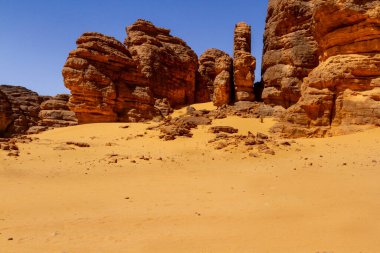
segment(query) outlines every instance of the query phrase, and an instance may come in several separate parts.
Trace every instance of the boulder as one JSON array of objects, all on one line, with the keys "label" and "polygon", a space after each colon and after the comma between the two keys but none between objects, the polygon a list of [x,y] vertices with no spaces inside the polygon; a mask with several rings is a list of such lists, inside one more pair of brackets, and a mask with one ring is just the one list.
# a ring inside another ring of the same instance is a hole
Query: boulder
[{"label": "boulder", "polygon": [[159,111],[162,116],[167,116],[171,114],[174,111],[166,97],[161,99],[157,99],[155,102],[154,108]]},{"label": "boulder", "polygon": [[209,130],[210,133],[217,133],[215,134],[222,133],[227,133],[231,134],[239,132],[238,131],[238,129],[228,126],[212,126],[214,127],[210,127]]},{"label": "boulder", "polygon": [[41,103],[40,108],[42,110],[69,110],[69,108],[67,104],[69,100],[70,96],[71,95],[65,94],[59,94],[54,97],[49,97],[47,98]]}]

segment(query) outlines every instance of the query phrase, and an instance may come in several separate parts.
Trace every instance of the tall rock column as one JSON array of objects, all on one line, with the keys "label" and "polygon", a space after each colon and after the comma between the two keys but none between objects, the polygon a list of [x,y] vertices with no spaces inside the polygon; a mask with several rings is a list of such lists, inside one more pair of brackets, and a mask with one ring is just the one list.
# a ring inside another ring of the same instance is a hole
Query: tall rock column
[{"label": "tall rock column", "polygon": [[235,95],[235,101],[254,101],[255,98],[254,93],[253,86],[255,78],[255,74],[254,73],[256,65],[256,60],[251,54],[251,27],[247,24],[243,22],[239,22],[235,27],[234,36],[234,58],[233,63],[234,73]]}]

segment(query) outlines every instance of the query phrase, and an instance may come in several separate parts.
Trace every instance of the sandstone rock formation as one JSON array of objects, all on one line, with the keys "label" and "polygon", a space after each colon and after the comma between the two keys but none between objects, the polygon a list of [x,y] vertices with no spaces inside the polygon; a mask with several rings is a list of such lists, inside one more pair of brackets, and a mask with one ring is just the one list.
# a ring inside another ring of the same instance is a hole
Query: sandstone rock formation
[{"label": "sandstone rock formation", "polygon": [[251,54],[251,27],[243,22],[241,22],[236,25],[234,35],[234,61],[233,59],[235,94],[235,101],[253,101],[255,100],[253,87],[255,79],[255,74],[256,60]]},{"label": "sandstone rock formation", "polygon": [[74,112],[69,110],[68,105],[67,106],[70,96],[66,94],[59,94],[41,103],[40,108],[39,116],[40,120],[38,124],[40,126],[55,127],[59,127],[77,125],[78,121]]},{"label": "sandstone rock formation", "polygon": [[54,97],[44,96],[40,96],[35,92],[20,86],[0,85],[0,137],[6,137],[15,135],[36,133],[55,127],[69,126],[77,124],[77,120],[74,112],[70,111],[67,105],[70,96],[65,94],[61,94]]},{"label": "sandstone rock formation", "polygon": [[312,29],[314,4],[314,0],[269,0],[264,39],[264,48],[262,66],[262,77],[265,88],[262,95],[263,100],[269,104],[281,105],[286,108],[297,102],[301,95],[301,85],[304,79],[318,64],[318,55],[317,57],[318,45],[314,38]]},{"label": "sandstone rock formation", "polygon": [[[314,0],[314,6],[313,19],[315,23],[313,27],[313,34],[318,45],[319,65],[314,68],[305,79],[302,88],[302,96],[298,103],[288,109],[283,118],[284,123],[277,129],[293,136],[303,136],[307,135],[322,136],[332,131],[349,131],[357,126],[370,125],[380,125],[380,1],[362,1],[354,0],[330,1]],[[331,126],[336,127],[331,130]]]},{"label": "sandstone rock formation", "polygon": [[194,102],[195,86],[195,74],[198,67],[198,58],[194,51],[181,39],[170,35],[170,30],[156,27],[150,22],[143,20],[139,20],[126,29],[128,37],[124,40],[134,60],[138,63],[138,68],[147,80],[155,98],[167,98],[172,106],[190,104]]},{"label": "sandstone rock formation", "polygon": [[3,108],[0,110],[5,110],[5,114],[1,113],[6,120],[2,124],[2,131],[4,135],[18,134],[22,134],[26,132],[31,126],[37,125],[39,118],[38,116],[40,103],[42,102],[42,98],[38,96],[38,94],[32,91],[20,86],[0,85],[1,99],[6,102],[0,106]]},{"label": "sandstone rock formation", "polygon": [[237,133],[238,131],[238,129],[228,126],[214,126],[209,128],[208,132],[215,133],[231,133],[229,134]]},{"label": "sandstone rock formation", "polygon": [[5,94],[0,90],[0,136],[3,136],[5,133],[9,124],[12,122],[12,112],[11,105],[8,100]]},{"label": "sandstone rock formation", "polygon": [[181,39],[171,36],[169,30],[155,27],[151,22],[139,20],[127,28],[128,36],[125,41],[126,46],[114,38],[97,33],[85,33],[77,41],[78,48],[70,53],[62,72],[65,84],[71,91],[72,95],[69,106],[76,114],[80,123],[98,122],[135,121],[149,119],[160,113],[154,109],[155,99],[167,98],[171,106],[193,103],[195,91],[195,72],[197,68],[197,56]]},{"label": "sandstone rock formation", "polygon": [[140,114],[144,114],[144,110],[152,111],[153,105],[153,101],[150,89],[146,80],[138,70],[137,65],[124,45],[115,39],[98,33],[84,33],[77,41],[78,49],[71,51],[62,71],[64,79],[65,86],[70,89],[72,96],[69,103],[69,108],[76,113],[79,123],[104,122],[115,122],[122,118],[128,118],[132,110],[134,115]]},{"label": "sandstone rock formation", "polygon": [[219,106],[230,103],[232,98],[231,94],[233,90],[232,65],[232,60],[230,56],[224,52],[220,50],[216,49],[208,49],[200,56],[199,61],[199,66],[197,78],[197,83],[196,102],[204,102],[213,101],[214,105]]}]

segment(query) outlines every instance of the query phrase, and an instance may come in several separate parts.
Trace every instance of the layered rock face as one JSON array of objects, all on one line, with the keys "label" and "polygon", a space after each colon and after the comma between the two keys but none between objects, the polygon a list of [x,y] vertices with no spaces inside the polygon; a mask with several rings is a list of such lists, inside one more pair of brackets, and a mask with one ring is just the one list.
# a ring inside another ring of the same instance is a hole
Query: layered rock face
[{"label": "layered rock face", "polygon": [[[147,81],[138,70],[137,63],[132,58],[129,52],[124,45],[115,39],[98,33],[84,33],[77,41],[78,49],[71,51],[62,71],[64,79],[65,86],[70,89],[72,96],[69,104],[69,108],[76,113],[79,123],[104,122],[115,122],[122,118],[127,118],[131,111],[124,108],[128,108],[134,109],[134,114],[144,113],[144,108],[150,111],[153,106],[152,94]],[[125,107],[120,105],[121,103],[125,103]]]},{"label": "layered rock face", "polygon": [[20,86],[0,85],[0,137],[6,137],[14,135],[35,133],[52,128],[57,127],[76,125],[78,121],[74,112],[70,111],[67,105],[70,96],[65,94],[61,94],[54,97],[44,96],[40,96],[35,92]]},{"label": "layered rock face", "polygon": [[169,30],[155,27],[151,22],[139,20],[127,29],[128,36],[125,41],[127,47],[116,39],[97,33],[85,33],[77,41],[78,48],[70,53],[62,72],[64,78],[65,86],[71,90],[72,96],[69,105],[70,109],[75,112],[80,123],[128,121],[138,121],[152,118],[161,113],[154,108],[155,99],[167,98],[171,106],[193,103],[195,91],[195,75],[198,64],[196,54],[181,39],[171,36]]},{"label": "layered rock face", "polygon": [[235,96],[235,101],[253,101],[255,100],[253,88],[255,77],[254,73],[256,65],[256,60],[251,54],[251,27],[244,22],[240,22],[235,26],[234,37],[234,49],[233,70],[234,74]]},{"label": "layered rock face", "polygon": [[318,64],[318,45],[314,38],[312,28],[313,22],[314,0],[269,0],[264,39],[264,48],[262,66],[262,78],[265,88],[262,95],[263,100],[269,104],[280,105],[287,108],[298,101],[301,95],[301,85],[304,79]]},{"label": "layered rock face", "polygon": [[4,135],[6,130],[7,130],[8,125],[12,122],[12,112],[11,105],[8,100],[5,94],[0,90],[0,136]]},{"label": "layered rock face", "polygon": [[195,74],[198,67],[198,58],[194,51],[181,39],[170,35],[170,30],[156,27],[150,22],[143,20],[139,20],[126,29],[128,35],[125,42],[132,57],[138,64],[139,69],[148,82],[154,96],[158,98],[167,98],[172,106],[188,104],[194,103],[195,85]]},{"label": "layered rock face", "polygon": [[197,85],[196,102],[202,102],[213,101],[214,105],[219,106],[230,103],[232,99],[231,95],[233,90],[232,64],[232,60],[230,56],[224,52],[220,50],[216,49],[209,49],[202,54],[199,59],[199,66],[197,80]]},{"label": "layered rock face", "polygon": [[295,136],[314,135],[322,136],[329,132],[332,125],[337,132],[354,130],[356,126],[380,125],[380,1],[362,1],[354,0],[330,1],[315,0],[314,12],[313,17],[315,24],[313,31],[314,36],[319,46],[319,65],[312,70],[304,81],[302,88],[302,96],[297,104],[288,109],[284,117],[283,131]]},{"label": "layered rock face", "polygon": [[2,127],[2,131],[4,135],[15,134],[22,134],[26,132],[30,127],[38,124],[39,116],[38,118],[40,102],[42,102],[42,98],[38,96],[38,94],[25,88],[20,86],[0,85],[0,97],[5,103],[1,103],[1,111],[5,109],[5,114],[0,112],[1,117],[6,119],[1,123]]},{"label": "layered rock face", "polygon": [[40,108],[39,116],[40,120],[38,123],[39,126],[55,127],[59,127],[77,125],[78,123],[75,113],[69,110],[68,103],[70,96],[66,94],[59,94],[54,97],[50,98],[45,101],[41,103]]}]

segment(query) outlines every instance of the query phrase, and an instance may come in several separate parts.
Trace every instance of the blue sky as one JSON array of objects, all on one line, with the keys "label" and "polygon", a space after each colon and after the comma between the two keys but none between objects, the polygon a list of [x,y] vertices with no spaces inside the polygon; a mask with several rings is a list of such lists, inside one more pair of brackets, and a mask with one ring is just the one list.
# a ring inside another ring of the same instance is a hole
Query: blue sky
[{"label": "blue sky", "polygon": [[232,55],[233,43],[233,29],[237,22],[244,21],[252,26],[252,53],[257,59],[256,77],[260,79],[260,72],[263,30],[264,30],[267,4],[266,0],[150,0],[4,0],[0,0],[0,84],[22,85],[43,95],[53,95],[57,93],[69,93],[64,86],[61,71],[69,52],[76,47],[75,41],[83,33],[89,31],[95,31],[114,37],[123,42],[126,36],[125,27],[133,23],[136,19],[140,18],[152,21],[155,25],[171,29],[172,34],[181,38],[199,55],[209,48],[218,48]]}]

